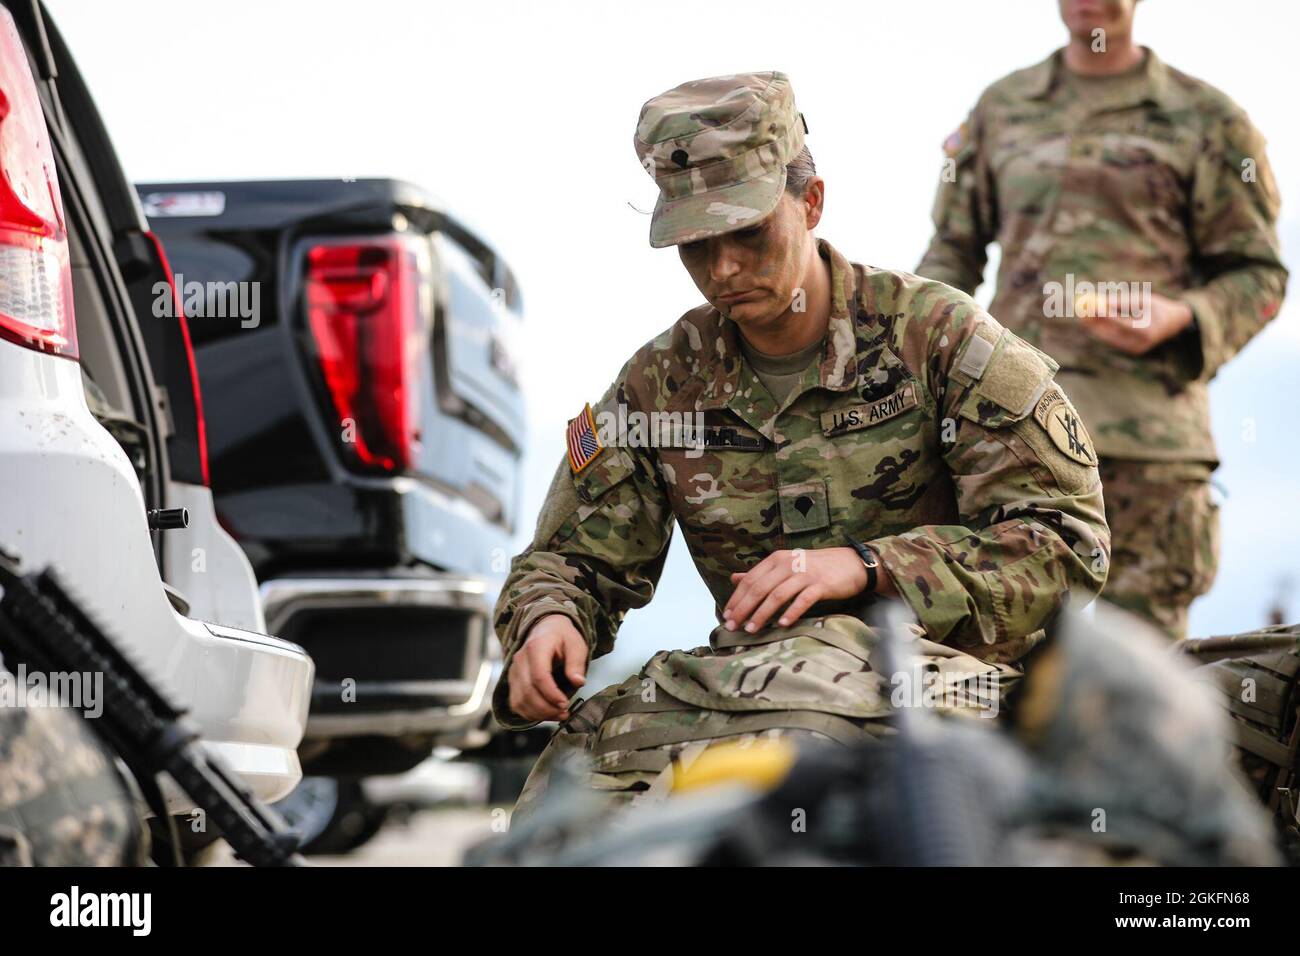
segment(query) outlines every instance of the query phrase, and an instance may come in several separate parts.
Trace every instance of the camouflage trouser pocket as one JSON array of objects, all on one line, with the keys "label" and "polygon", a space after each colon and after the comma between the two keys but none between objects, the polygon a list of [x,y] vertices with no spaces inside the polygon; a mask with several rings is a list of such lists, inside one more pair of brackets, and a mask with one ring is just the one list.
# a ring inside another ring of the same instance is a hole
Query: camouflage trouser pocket
[{"label": "camouflage trouser pocket", "polygon": [[1196,597],[1208,591],[1214,580],[1218,564],[1219,536],[1218,506],[1213,500],[1208,467],[1194,463],[1154,463],[1103,459],[1101,469],[1107,516],[1112,536],[1112,562],[1102,598],[1147,619],[1173,640],[1185,636],[1188,607]]},{"label": "camouflage trouser pocket", "polygon": [[1220,534],[1219,509],[1208,482],[1187,482],[1172,495],[1168,520],[1167,559],[1160,584],[1161,593],[1171,598],[1181,599],[1187,603],[1209,590],[1216,576],[1219,556]]}]

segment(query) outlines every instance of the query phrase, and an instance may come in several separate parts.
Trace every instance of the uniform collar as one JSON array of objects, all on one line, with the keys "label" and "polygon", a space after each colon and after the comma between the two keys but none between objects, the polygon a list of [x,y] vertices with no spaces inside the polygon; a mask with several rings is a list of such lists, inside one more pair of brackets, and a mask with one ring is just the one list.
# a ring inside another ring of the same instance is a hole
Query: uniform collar
[{"label": "uniform collar", "polygon": [[[1061,74],[1066,68],[1063,61],[1064,47],[1055,51],[1044,60],[1025,71],[1022,88],[1025,96],[1031,99],[1046,99],[1059,85]],[[1167,67],[1149,47],[1143,47],[1146,57],[1142,72],[1145,79],[1144,94],[1138,102],[1146,99],[1163,107],[1169,80]]]},{"label": "uniform collar", "polygon": [[[830,264],[831,310],[822,358],[817,370],[817,381],[808,383],[839,393],[852,388],[857,382],[857,358],[854,316],[856,310],[857,278],[853,266],[824,239],[817,241],[818,254]],[[740,345],[740,334],[736,324],[715,309],[710,311],[710,323],[716,326],[715,353],[705,369],[706,384],[697,401],[697,407],[701,410],[730,406],[737,410],[753,403],[752,398],[741,399],[742,377],[751,384],[755,377],[744,358]]]}]

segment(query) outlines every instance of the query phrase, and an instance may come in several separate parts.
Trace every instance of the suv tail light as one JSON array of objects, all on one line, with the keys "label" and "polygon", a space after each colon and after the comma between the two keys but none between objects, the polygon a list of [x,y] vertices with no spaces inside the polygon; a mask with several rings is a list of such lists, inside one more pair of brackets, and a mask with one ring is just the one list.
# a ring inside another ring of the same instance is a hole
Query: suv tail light
[{"label": "suv tail light", "polygon": [[307,316],[324,382],[335,411],[343,441],[362,465],[396,473],[410,467],[418,440],[415,390],[418,358],[423,342],[420,302],[422,247],[417,240],[393,235],[369,239],[319,243],[309,248],[306,255],[305,291]]},{"label": "suv tail light", "polygon": [[0,6],[0,336],[30,348],[76,358],[77,354],[68,240],[52,150],[37,90],[28,65],[28,59],[11,14]]}]

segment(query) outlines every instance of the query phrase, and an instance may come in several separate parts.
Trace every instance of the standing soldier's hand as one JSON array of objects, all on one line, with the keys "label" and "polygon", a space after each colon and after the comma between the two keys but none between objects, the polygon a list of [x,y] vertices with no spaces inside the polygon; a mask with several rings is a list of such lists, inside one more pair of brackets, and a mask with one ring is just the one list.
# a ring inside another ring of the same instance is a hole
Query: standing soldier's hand
[{"label": "standing soldier's hand", "polygon": [[1095,296],[1084,303],[1077,313],[1087,331],[1097,339],[1118,350],[1134,356],[1143,355],[1184,330],[1192,322],[1193,312],[1188,304],[1152,292],[1148,301],[1126,309],[1111,309],[1105,300]]},{"label": "standing soldier's hand", "polygon": [[575,690],[585,684],[588,644],[568,616],[552,613],[542,618],[531,627],[523,645],[514,656],[508,676],[509,688],[509,705],[515,713],[529,720],[564,720],[568,718],[568,704],[571,694],[560,687],[553,672],[558,669]]}]

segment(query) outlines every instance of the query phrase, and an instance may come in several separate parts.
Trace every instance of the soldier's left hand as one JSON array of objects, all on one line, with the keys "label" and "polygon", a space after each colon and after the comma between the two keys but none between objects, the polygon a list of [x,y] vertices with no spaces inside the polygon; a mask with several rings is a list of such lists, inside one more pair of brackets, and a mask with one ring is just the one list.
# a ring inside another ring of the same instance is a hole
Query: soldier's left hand
[{"label": "soldier's left hand", "polygon": [[[753,633],[764,627],[780,608],[789,605],[776,622],[783,627],[792,625],[817,601],[850,599],[862,593],[867,583],[866,570],[858,553],[848,546],[809,550],[801,549],[777,551],[769,555],[747,572],[732,574],[731,579],[736,588],[724,609],[724,622],[727,629],[736,630],[743,622],[745,631]],[[883,573],[879,576],[877,591],[883,593],[889,577]]]},{"label": "soldier's left hand", "polygon": [[1103,300],[1097,300],[1095,317],[1084,314],[1080,316],[1086,330],[1096,338],[1118,350],[1134,356],[1142,355],[1181,332],[1192,322],[1193,314],[1190,305],[1152,292],[1147,306],[1138,315],[1110,315]]}]

